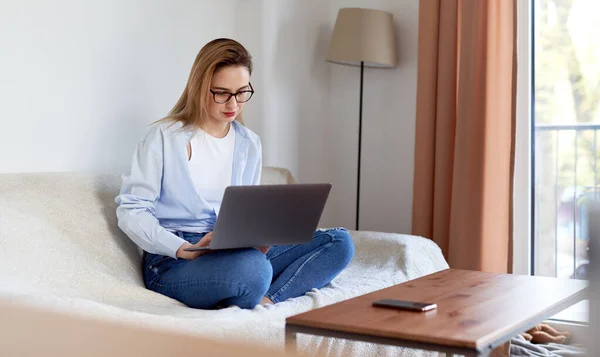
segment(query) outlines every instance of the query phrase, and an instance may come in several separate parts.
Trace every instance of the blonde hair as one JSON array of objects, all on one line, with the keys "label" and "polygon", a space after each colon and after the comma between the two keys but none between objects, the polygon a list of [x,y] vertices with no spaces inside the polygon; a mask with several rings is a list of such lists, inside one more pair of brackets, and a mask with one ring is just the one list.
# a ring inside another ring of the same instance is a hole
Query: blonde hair
[{"label": "blonde hair", "polygon": [[[199,121],[208,115],[208,100],[212,100],[209,94],[211,80],[213,75],[218,69],[229,66],[241,66],[246,68],[251,75],[252,73],[252,59],[248,51],[238,42],[232,39],[224,38],[220,38],[211,41],[202,47],[197,55],[190,72],[187,84],[181,96],[175,105],[169,113],[169,115],[161,120],[176,121],[182,122],[184,128],[200,124]],[[243,123],[240,113],[236,119],[238,122]]]}]

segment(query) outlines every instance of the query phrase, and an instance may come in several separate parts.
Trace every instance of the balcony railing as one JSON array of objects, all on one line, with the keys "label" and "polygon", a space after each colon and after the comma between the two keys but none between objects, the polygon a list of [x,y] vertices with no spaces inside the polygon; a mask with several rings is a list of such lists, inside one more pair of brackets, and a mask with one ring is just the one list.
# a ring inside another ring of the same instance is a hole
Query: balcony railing
[{"label": "balcony railing", "polygon": [[583,123],[579,124],[560,125],[540,124],[535,125],[535,149],[534,153],[535,173],[532,185],[534,192],[533,243],[534,273],[538,275],[587,279],[589,240],[587,226],[586,203],[597,199],[600,194],[598,183],[598,150],[597,141],[600,124]]}]

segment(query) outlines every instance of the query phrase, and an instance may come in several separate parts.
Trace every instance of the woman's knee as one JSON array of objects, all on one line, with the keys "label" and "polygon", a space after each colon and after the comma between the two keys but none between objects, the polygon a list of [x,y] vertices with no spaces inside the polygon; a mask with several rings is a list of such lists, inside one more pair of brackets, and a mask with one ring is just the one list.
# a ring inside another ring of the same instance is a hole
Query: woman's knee
[{"label": "woman's knee", "polygon": [[353,257],[355,252],[355,248],[354,244],[353,239],[346,229],[334,229],[329,232],[333,237],[332,242],[335,248],[336,261],[338,261],[343,268],[349,264]]},{"label": "woman's knee", "polygon": [[189,262],[184,262],[184,268],[177,272],[173,271],[166,272],[157,283],[152,286],[152,290],[176,299],[193,308],[211,308],[222,301],[246,308],[252,308],[257,304],[269,288],[273,276],[272,266],[263,253],[255,249],[239,249],[241,250],[216,252]]},{"label": "woman's knee", "polygon": [[261,298],[262,298],[268,289],[271,283],[273,275],[273,270],[271,264],[264,254],[256,249],[252,248],[240,250],[236,256],[231,258],[235,260],[236,277],[240,285],[242,285],[246,287],[248,293],[254,293]]}]

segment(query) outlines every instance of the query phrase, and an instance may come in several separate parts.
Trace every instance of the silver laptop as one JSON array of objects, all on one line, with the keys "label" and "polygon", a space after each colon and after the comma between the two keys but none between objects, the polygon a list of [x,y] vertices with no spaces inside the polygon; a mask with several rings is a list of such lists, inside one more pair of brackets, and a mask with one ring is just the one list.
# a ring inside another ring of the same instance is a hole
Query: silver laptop
[{"label": "silver laptop", "polygon": [[210,244],[205,247],[187,248],[186,251],[227,249],[307,243],[311,241],[316,230],[331,188],[331,183],[319,184],[256,185],[252,186],[230,186],[226,188],[218,217]]}]

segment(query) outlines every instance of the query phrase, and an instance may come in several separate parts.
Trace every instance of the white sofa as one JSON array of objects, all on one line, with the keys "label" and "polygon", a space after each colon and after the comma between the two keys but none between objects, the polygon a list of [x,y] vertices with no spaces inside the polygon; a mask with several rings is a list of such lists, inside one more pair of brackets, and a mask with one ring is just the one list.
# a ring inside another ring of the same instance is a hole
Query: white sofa
[{"label": "white sofa", "polygon": [[[351,232],[356,244],[355,257],[348,267],[328,286],[276,305],[258,306],[252,310],[242,310],[235,307],[211,311],[191,309],[174,300],[145,289],[141,278],[141,256],[138,249],[116,226],[114,198],[120,187],[120,174],[69,173],[0,174],[0,298],[17,299],[24,302],[99,318],[108,319],[227,340],[235,339],[279,348],[283,346],[285,317],[343,300],[438,271],[448,267],[437,245],[427,239],[408,235],[365,231]],[[318,337],[298,336],[299,349],[309,352],[317,351],[333,356],[360,356],[398,354],[396,348]],[[266,167],[263,173],[263,183],[284,183],[295,182],[287,170]],[[403,355],[423,355],[419,351],[402,350]]]}]

